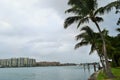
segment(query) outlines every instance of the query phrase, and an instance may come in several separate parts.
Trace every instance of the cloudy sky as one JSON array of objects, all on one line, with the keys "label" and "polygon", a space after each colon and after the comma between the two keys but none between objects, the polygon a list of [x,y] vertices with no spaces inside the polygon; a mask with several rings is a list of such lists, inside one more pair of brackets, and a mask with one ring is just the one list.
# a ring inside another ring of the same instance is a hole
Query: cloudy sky
[{"label": "cloudy sky", "polygon": [[[72,27],[73,25],[69,28],[65,30],[63,27],[64,19],[70,15],[65,14],[64,11],[70,7],[66,4],[68,0],[0,0],[0,58],[4,58],[19,57],[28,57],[37,59],[37,61],[52,61],[69,62],[73,62],[77,63],[84,62],[90,62],[99,61],[99,60],[98,56],[94,54],[92,55],[88,55],[89,49],[89,47],[82,47],[78,50],[74,50],[74,45],[76,44],[75,37],[78,34],[76,28]],[[105,22],[99,25],[103,26],[104,24],[104,28],[109,29],[110,31],[110,35],[114,35],[116,34],[115,29],[117,26],[115,25],[117,20],[118,16],[114,15],[114,12],[111,13],[113,14],[109,14],[104,16],[105,20]],[[101,0],[99,5],[104,5],[107,3],[105,3]],[[106,0],[110,2],[115,0]]]}]

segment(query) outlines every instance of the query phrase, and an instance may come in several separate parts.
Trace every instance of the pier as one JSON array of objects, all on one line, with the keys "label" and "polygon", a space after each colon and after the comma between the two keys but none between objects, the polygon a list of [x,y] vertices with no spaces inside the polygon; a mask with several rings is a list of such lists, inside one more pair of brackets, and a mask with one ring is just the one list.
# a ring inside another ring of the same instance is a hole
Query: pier
[{"label": "pier", "polygon": [[95,62],[93,63],[83,63],[79,64],[79,66],[83,66],[84,70],[87,69],[89,70],[91,66],[95,69],[93,70],[96,71],[100,69],[101,68],[99,63]]}]

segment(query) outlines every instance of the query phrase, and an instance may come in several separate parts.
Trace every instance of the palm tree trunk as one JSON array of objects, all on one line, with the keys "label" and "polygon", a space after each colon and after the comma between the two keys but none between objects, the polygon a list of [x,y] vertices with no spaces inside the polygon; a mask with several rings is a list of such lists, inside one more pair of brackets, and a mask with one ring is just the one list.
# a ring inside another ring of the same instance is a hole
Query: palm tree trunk
[{"label": "palm tree trunk", "polygon": [[[101,55],[98,53],[99,57],[100,57],[100,61],[103,67],[104,73],[105,71],[105,65]],[[98,52],[98,51],[97,50],[97,52]]]},{"label": "palm tree trunk", "polygon": [[98,29],[103,43],[103,52],[105,60],[105,71],[108,77],[110,78],[114,78],[114,76],[111,71],[110,66],[108,59],[106,47],[105,41],[101,30],[97,22],[95,20],[94,22]]},{"label": "palm tree trunk", "polygon": [[[95,44],[95,48],[97,52],[100,59],[100,61],[102,65],[104,71],[105,73],[105,65],[102,57],[104,56],[100,55],[101,54],[97,47],[96,42]],[[94,38],[93,41],[94,42],[95,42]]]}]

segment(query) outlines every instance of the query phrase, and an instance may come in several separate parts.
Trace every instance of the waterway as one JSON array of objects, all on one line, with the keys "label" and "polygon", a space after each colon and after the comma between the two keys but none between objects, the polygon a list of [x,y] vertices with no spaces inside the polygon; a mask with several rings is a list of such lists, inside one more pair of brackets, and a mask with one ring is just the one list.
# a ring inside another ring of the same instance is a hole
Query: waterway
[{"label": "waterway", "polygon": [[93,67],[92,67],[89,69],[84,69],[83,67],[77,66],[61,66],[57,67],[37,67],[21,68],[0,68],[0,80],[88,80],[88,78],[94,71]]}]

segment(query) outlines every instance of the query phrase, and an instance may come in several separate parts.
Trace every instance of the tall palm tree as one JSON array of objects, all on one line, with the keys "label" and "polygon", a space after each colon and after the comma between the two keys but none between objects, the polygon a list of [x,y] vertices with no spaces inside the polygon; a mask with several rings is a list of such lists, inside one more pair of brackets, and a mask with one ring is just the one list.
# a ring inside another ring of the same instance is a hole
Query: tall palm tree
[{"label": "tall palm tree", "polygon": [[78,41],[79,40],[81,41],[75,45],[75,49],[76,49],[82,46],[90,44],[91,46],[91,50],[89,54],[94,53],[92,52],[97,51],[99,57],[102,64],[104,70],[105,70],[105,66],[103,60],[103,55],[101,51],[100,53],[101,49],[100,51],[101,46],[98,44],[101,44],[101,39],[99,38],[99,34],[94,32],[93,31],[89,26],[85,26],[80,30],[85,32],[79,34],[79,35],[76,36],[76,40]]},{"label": "tall palm tree", "polygon": [[73,13],[76,15],[74,16],[69,17],[65,20],[64,24],[64,28],[66,28],[72,24],[72,23],[77,22],[78,22],[77,28],[79,28],[80,25],[85,23],[89,23],[90,20],[95,24],[99,32],[102,39],[103,47],[103,52],[105,59],[106,66],[105,67],[106,73],[108,76],[108,77],[112,78],[114,77],[110,69],[110,68],[107,55],[106,46],[105,42],[104,37],[102,34],[102,32],[98,23],[99,22],[103,21],[103,18],[99,16],[98,15],[98,14],[102,15],[111,11],[112,8],[117,6],[120,5],[120,1],[116,1],[112,2],[107,5],[103,7],[98,8],[98,5],[97,0],[69,0],[68,5],[71,5],[72,8],[68,9],[67,11],[66,9],[66,13]]}]

